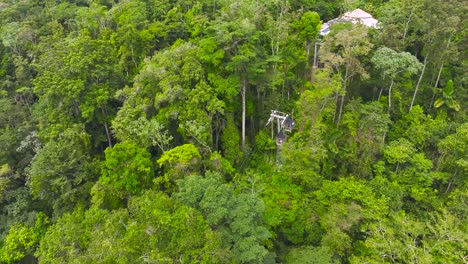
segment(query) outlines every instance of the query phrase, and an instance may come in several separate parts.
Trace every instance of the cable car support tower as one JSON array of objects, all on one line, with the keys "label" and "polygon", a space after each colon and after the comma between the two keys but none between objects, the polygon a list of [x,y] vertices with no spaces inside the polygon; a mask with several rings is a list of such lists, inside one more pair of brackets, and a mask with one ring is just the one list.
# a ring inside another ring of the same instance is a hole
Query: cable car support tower
[{"label": "cable car support tower", "polygon": [[274,135],[274,123],[276,120],[277,126],[276,143],[277,147],[277,151],[276,160],[277,164],[280,163],[280,151],[282,146],[286,140],[286,133],[284,132],[291,132],[295,125],[295,122],[293,118],[288,114],[275,110],[271,110],[270,118],[268,120],[266,124],[267,125],[271,124],[271,129],[272,139]]}]

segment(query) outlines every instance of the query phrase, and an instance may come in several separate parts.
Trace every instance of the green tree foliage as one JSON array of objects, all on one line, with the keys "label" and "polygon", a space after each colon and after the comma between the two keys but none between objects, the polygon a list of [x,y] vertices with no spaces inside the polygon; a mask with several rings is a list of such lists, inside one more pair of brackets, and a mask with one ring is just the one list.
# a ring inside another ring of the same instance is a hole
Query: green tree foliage
[{"label": "green tree foliage", "polygon": [[468,151],[467,147],[468,137],[468,124],[465,123],[460,126],[454,134],[449,135],[438,143],[438,148],[441,155],[439,159],[438,164],[440,170],[447,173],[448,179],[448,184],[445,193],[449,192],[452,184],[455,183],[461,187],[466,185],[466,177],[463,176],[466,175],[468,168]]},{"label": "green tree foliage", "polygon": [[249,263],[260,262],[266,259],[268,252],[264,244],[271,235],[263,225],[263,214],[265,207],[262,201],[252,194],[242,193],[236,194],[231,186],[223,182],[220,175],[211,173],[207,173],[205,177],[199,176],[192,176],[182,180],[179,184],[179,190],[175,196],[184,203],[200,210],[207,220],[207,222],[212,228],[221,232],[225,246],[231,248],[236,262],[243,263]]},{"label": "green tree foliage", "polygon": [[[0,263],[445,263],[466,263],[468,199],[467,175],[468,165],[466,16],[468,6],[453,0],[292,0],[286,1],[96,0],[50,1],[28,0],[0,0]],[[265,126],[272,110],[285,112],[296,121],[293,130],[285,132],[284,144],[276,146],[277,127]],[[380,22],[373,29],[355,21],[331,20],[357,8],[369,13]],[[332,26],[328,35],[318,34],[324,22]]]},{"label": "green tree foliage", "polygon": [[298,21],[294,25],[297,30],[299,30],[299,36],[303,38],[305,40],[309,42],[315,39],[320,30],[321,25],[320,21],[320,17],[318,13],[314,12],[305,12]]},{"label": "green tree foliage", "polygon": [[402,136],[417,146],[418,148],[427,152],[433,152],[438,142],[446,135],[448,127],[447,118],[443,113],[434,118],[430,115],[426,115],[421,107],[416,106],[408,113],[403,115],[401,119],[396,122],[389,134],[389,139],[397,139]]},{"label": "green tree foliage", "polygon": [[395,83],[395,78],[401,75],[407,74],[410,76],[415,74],[419,72],[423,66],[416,57],[407,52],[397,52],[389,48],[385,47],[380,47],[375,53],[371,60],[377,70],[379,70],[383,79],[390,78],[390,85],[388,95],[388,112],[390,113],[392,103],[391,99],[392,93],[392,89]]},{"label": "green tree foliage", "polygon": [[339,123],[341,119],[345,96],[351,81],[354,76],[364,79],[370,78],[362,62],[362,58],[368,54],[373,46],[368,37],[368,30],[366,27],[359,25],[339,25],[334,28],[334,32],[326,36],[324,41],[323,46],[320,50],[320,57],[327,62],[328,67],[335,73],[341,77],[343,91],[339,94],[337,96],[341,95],[341,100],[339,105],[337,105],[337,123]]},{"label": "green tree foliage", "polygon": [[164,171],[164,178],[158,178],[156,182],[163,184],[167,192],[175,188],[175,183],[177,180],[193,174],[197,174],[199,170],[200,160],[201,156],[198,150],[194,145],[190,144],[184,144],[184,145],[176,147],[162,154],[160,159],[156,160],[160,167],[163,167]]},{"label": "green tree foliage", "polygon": [[[225,103],[219,99],[223,96],[211,86],[201,63],[197,57],[198,48],[192,44],[179,41],[169,49],[155,54],[152,59],[148,61],[137,77],[134,89],[128,89],[124,92],[128,98],[123,111],[119,111],[118,118],[113,124],[119,138],[129,138],[137,132],[141,138],[146,129],[139,129],[146,122],[143,118],[140,125],[134,120],[136,116],[144,118],[143,113],[151,116],[156,121],[149,121],[155,129],[162,125],[170,125],[169,120],[177,123],[177,130],[181,135],[208,150],[212,148],[212,123],[215,115],[224,113]],[[168,136],[159,139],[155,137],[155,143],[166,150]],[[149,132],[153,133],[162,132],[161,128]],[[122,126],[127,122],[131,126]],[[173,129],[170,133],[177,133]],[[149,140],[145,137],[144,141]]]},{"label": "green tree foliage", "polygon": [[40,262],[105,263],[111,262],[118,263],[138,262],[142,260],[150,262],[164,262],[185,261],[193,263],[223,263],[229,260],[229,250],[221,247],[220,237],[215,232],[211,231],[200,213],[192,208],[175,203],[166,195],[153,191],[148,191],[139,196],[130,199],[128,209],[115,210],[111,212],[97,208],[88,210],[78,209],[71,213],[66,214],[54,225],[48,230],[36,254]]},{"label": "green tree foliage", "polygon": [[[94,39],[87,34],[82,34],[75,37],[62,38],[58,36],[53,36],[41,43],[45,46],[38,62],[38,76],[34,82],[34,91],[40,97],[39,110],[48,114],[40,117],[40,126],[47,128],[48,136],[61,133],[63,124],[84,123],[101,123],[105,129],[109,146],[112,146],[108,125],[109,106],[112,100],[112,95],[121,84],[122,79],[116,62],[115,47],[111,45],[107,45],[108,41],[101,39]],[[46,49],[50,44],[54,48]]]},{"label": "green tree foliage", "polygon": [[132,142],[138,146],[148,148],[152,146],[156,146],[163,152],[169,149],[170,143],[173,138],[168,132],[164,125],[157,121],[155,117],[149,120],[144,116],[144,112],[131,107],[127,104],[122,107],[113,121],[112,126],[115,136],[121,141],[125,141]]},{"label": "green tree foliage", "polygon": [[320,189],[314,192],[317,203],[316,213],[318,214],[320,224],[325,232],[321,240],[321,245],[328,247],[336,254],[341,256],[349,254],[354,248],[354,244],[353,237],[355,233],[361,232],[361,228],[382,218],[387,209],[387,199],[384,197],[378,197],[369,186],[365,185],[364,182],[355,180],[352,178],[344,178],[337,181],[325,181]]},{"label": "green tree foliage", "polygon": [[[334,157],[339,159],[335,163],[345,165],[343,169],[348,168],[351,173],[362,178],[370,178],[373,174],[373,166],[380,158],[383,150],[385,146],[384,142],[386,135],[389,130],[391,122],[389,115],[384,112],[384,107],[379,102],[374,102],[366,104],[362,104],[357,101],[351,101],[345,109],[346,111],[343,117],[343,124],[347,129],[344,140],[339,144],[349,151],[344,153],[340,152]],[[340,155],[347,155],[346,162],[339,162],[344,157]]]},{"label": "green tree foliage", "polygon": [[5,240],[5,245],[1,248],[0,253],[0,260],[5,263],[14,263],[23,259],[27,254],[31,254],[33,251],[33,247],[37,244],[39,240],[39,236],[35,232],[33,228],[20,225],[12,225]]},{"label": "green tree foliage", "polygon": [[13,225],[10,228],[6,237],[5,237],[3,245],[0,249],[0,260],[4,263],[16,263],[22,260],[27,256],[32,256],[35,251],[35,248],[39,242],[45,231],[49,222],[48,218],[42,213],[38,213],[36,216],[36,222],[34,226],[25,226],[21,224]]},{"label": "green tree foliage", "polygon": [[[199,158],[201,157],[199,152],[195,146],[190,144],[186,144],[181,146],[176,147],[164,153],[158,161],[157,161],[160,166],[166,165],[173,168],[181,167],[181,170],[191,162],[195,158]],[[181,171],[182,173],[185,171]]]},{"label": "green tree foliage", "polygon": [[451,80],[450,80],[442,91],[442,98],[437,99],[434,103],[435,108],[439,108],[445,105],[449,108],[454,110],[456,111],[460,111],[460,105],[457,101],[453,99],[454,87],[453,81]]},{"label": "green tree foliage", "polygon": [[223,133],[221,137],[222,141],[222,145],[223,153],[224,157],[233,164],[238,164],[242,157],[242,153],[240,147],[239,149],[240,138],[238,129],[237,129],[232,116],[227,116],[227,122],[226,127],[223,131]]},{"label": "green tree foliage", "polygon": [[457,262],[463,259],[463,248],[466,249],[467,243],[466,238],[463,234],[465,227],[461,226],[455,217],[447,213],[432,213],[428,221],[422,222],[418,221],[401,211],[384,221],[380,221],[370,226],[369,233],[370,237],[366,240],[365,245],[368,251],[363,257],[351,259],[351,263],[361,263],[364,261],[388,263],[401,262],[406,263],[417,262]]},{"label": "green tree foliage", "polygon": [[287,172],[270,171],[267,176],[263,176],[263,180],[258,183],[252,180],[252,185],[257,186],[257,191],[261,192],[261,197],[265,204],[265,220],[272,232],[284,238],[280,241],[275,241],[275,244],[280,247],[285,243],[289,243],[297,245],[303,245],[317,240],[316,227],[318,225],[309,218],[311,211],[308,205],[310,200],[304,189],[308,187],[303,187],[293,181]]},{"label": "green tree foliage", "polygon": [[[294,22],[293,26],[298,32],[298,34],[301,40],[305,42],[305,46],[307,59],[307,65],[311,64],[312,49],[314,45],[314,41],[319,33],[321,27],[321,23],[319,14],[315,12],[309,12],[304,12],[299,20]],[[313,76],[310,77],[313,78]]]},{"label": "green tree foliage", "polygon": [[[230,257],[230,251],[221,247],[221,236],[217,233],[211,231],[207,223],[199,212],[192,208],[178,204],[170,199],[162,193],[147,192],[141,196],[132,200],[129,207],[129,211],[135,215],[135,220],[141,224],[132,226],[128,231],[129,241],[135,241],[139,247],[152,249],[151,251],[141,255],[143,256],[148,255],[148,260],[180,259],[180,261],[195,263],[218,262],[226,262]],[[141,240],[141,236],[148,237],[148,240]]]},{"label": "green tree foliage", "polygon": [[88,149],[86,146],[89,136],[78,127],[74,127],[74,129],[68,129],[65,133],[61,135],[57,141],[51,141],[44,145],[36,154],[33,158],[29,168],[27,170],[29,187],[33,196],[49,205],[53,209],[55,216],[59,216],[64,212],[70,210],[78,203],[87,204],[88,196],[92,181],[97,178],[97,165],[87,154]]},{"label": "green tree foliage", "polygon": [[316,81],[310,89],[304,91],[296,103],[296,108],[298,113],[295,117],[298,125],[298,132],[289,138],[281,149],[280,155],[283,161],[284,170],[293,182],[302,186],[307,190],[311,190],[317,188],[320,184],[329,168],[324,164],[330,164],[330,168],[335,164],[328,163],[328,159],[332,154],[337,152],[335,135],[328,139],[326,134],[330,134],[326,129],[326,124],[333,119],[335,106],[334,101],[335,93],[341,89],[341,83],[338,75],[329,76],[329,71],[324,70],[317,73]]},{"label": "green tree foliage", "polygon": [[147,187],[154,175],[153,164],[150,154],[144,149],[138,147],[131,143],[125,142],[116,144],[113,148],[106,149],[105,154],[105,159],[99,180],[101,184],[113,186],[118,192],[133,194],[139,193],[146,187]]},{"label": "green tree foliage", "polygon": [[329,249],[325,247],[316,248],[308,247],[303,248],[292,248],[286,257],[286,263],[295,264],[303,263],[306,264],[323,264],[338,263],[334,261]]}]

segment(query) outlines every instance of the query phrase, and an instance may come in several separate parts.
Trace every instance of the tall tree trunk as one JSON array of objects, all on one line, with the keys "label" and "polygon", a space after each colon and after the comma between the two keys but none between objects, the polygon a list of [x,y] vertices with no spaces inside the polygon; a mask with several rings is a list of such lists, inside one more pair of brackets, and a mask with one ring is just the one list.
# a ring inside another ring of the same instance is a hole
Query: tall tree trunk
[{"label": "tall tree trunk", "polygon": [[219,142],[221,131],[221,126],[222,128],[221,122],[223,121],[221,121],[219,113],[216,113],[215,116],[216,121],[214,129],[215,137],[215,150],[219,150]]},{"label": "tall tree trunk", "polygon": [[105,129],[108,142],[109,148],[112,148],[113,146],[111,138],[110,133],[108,126],[107,119],[107,111],[102,107],[101,106],[101,110],[104,116],[104,124],[103,124]]},{"label": "tall tree trunk", "polygon": [[343,85],[344,95],[341,96],[341,100],[340,104],[338,117],[337,122],[337,124],[339,124],[341,120],[342,113],[344,102],[344,98],[346,95],[346,91],[348,82],[349,74],[349,63],[346,67],[345,72],[345,76],[343,81]]},{"label": "tall tree trunk", "polygon": [[436,89],[440,80],[441,73],[443,69],[444,63],[442,63],[440,68],[438,74],[434,87],[434,89],[430,104],[429,109],[430,110],[431,110],[434,102],[436,91]]},{"label": "tall tree trunk", "polygon": [[108,126],[107,121],[104,121],[104,127],[105,129],[108,142],[109,148],[112,148],[113,146],[112,141],[110,135]]},{"label": "tall tree trunk", "polygon": [[378,100],[376,101],[380,101],[380,99],[384,89],[383,85],[381,88],[378,96]]},{"label": "tall tree trunk", "polygon": [[315,67],[317,66],[313,65],[311,68],[310,77],[310,83],[313,84],[315,80],[315,75],[316,69]]},{"label": "tall tree trunk", "polygon": [[316,41],[314,44],[314,58],[312,67],[311,72],[311,76],[310,80],[311,84],[313,84],[315,80],[315,75],[317,67],[317,47],[318,43]]},{"label": "tall tree trunk", "polygon": [[412,108],[414,104],[417,93],[421,82],[424,75],[427,63],[428,55],[429,57],[429,52],[428,52],[425,57],[423,65],[423,68],[417,83],[412,100],[409,110],[409,112],[411,112]]},{"label": "tall tree trunk", "polygon": [[245,132],[246,114],[246,91],[247,81],[245,75],[242,78],[242,88],[241,92],[242,100],[242,135],[241,139],[242,143],[242,149],[245,150]]},{"label": "tall tree trunk", "polygon": [[[306,53],[306,68],[304,70],[304,80],[306,80],[310,78],[311,77],[306,75],[309,73],[310,75],[309,71],[310,63],[310,45],[308,41],[305,41]],[[301,94],[304,93],[304,85],[301,85]]]},{"label": "tall tree trunk", "polygon": [[333,122],[335,122],[336,118],[336,114],[338,106],[339,95],[340,94],[336,93],[335,104],[336,106],[334,108],[333,118]]},{"label": "tall tree trunk", "polygon": [[407,21],[405,24],[404,32],[402,38],[402,43],[403,45],[402,50],[405,50],[406,37],[408,32],[409,26],[409,25],[411,21],[412,16],[414,15],[415,7],[412,8],[414,9],[412,9]]},{"label": "tall tree trunk", "polygon": [[441,56],[441,64],[434,87],[434,91],[432,96],[429,108],[430,111],[434,102],[435,97],[436,89],[439,83],[441,74],[444,66],[444,63],[445,51],[447,51],[450,45],[451,39],[453,37],[453,33],[452,33],[447,41],[447,44]]},{"label": "tall tree trunk", "polygon": [[394,83],[394,81],[392,77],[391,84],[389,89],[388,102],[388,112],[386,113],[390,114],[391,104],[391,94]]},{"label": "tall tree trunk", "polygon": [[344,104],[344,99],[345,95],[343,95],[339,98],[341,99],[340,102],[339,111],[338,115],[337,124],[339,124],[341,120],[343,106]]}]

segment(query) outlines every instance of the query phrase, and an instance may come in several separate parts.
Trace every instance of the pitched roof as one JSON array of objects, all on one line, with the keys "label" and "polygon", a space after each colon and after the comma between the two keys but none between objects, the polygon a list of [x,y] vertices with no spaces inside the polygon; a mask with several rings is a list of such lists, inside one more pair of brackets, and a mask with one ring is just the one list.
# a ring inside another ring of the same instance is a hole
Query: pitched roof
[{"label": "pitched roof", "polygon": [[343,16],[343,17],[347,17],[352,18],[359,19],[374,18],[370,14],[358,8],[352,11],[346,12]]},{"label": "pitched roof", "polygon": [[330,26],[336,23],[343,22],[352,22],[353,24],[360,23],[368,27],[371,27],[376,28],[377,26],[378,20],[374,19],[370,14],[360,9],[355,9],[355,10],[347,12],[341,16],[332,20],[328,21],[327,23],[323,23],[320,32],[321,35],[325,35],[329,33],[330,31]]},{"label": "pitched roof", "polygon": [[361,23],[368,27],[372,27],[375,28],[377,26],[378,20],[375,19],[371,17],[372,18],[369,18],[361,19]]}]

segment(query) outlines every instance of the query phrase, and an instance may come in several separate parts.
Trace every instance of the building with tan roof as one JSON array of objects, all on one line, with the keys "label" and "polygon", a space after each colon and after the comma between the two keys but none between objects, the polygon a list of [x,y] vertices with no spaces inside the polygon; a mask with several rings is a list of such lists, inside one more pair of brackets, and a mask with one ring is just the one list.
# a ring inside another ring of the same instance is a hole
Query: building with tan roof
[{"label": "building with tan roof", "polygon": [[359,23],[372,28],[376,28],[378,23],[378,20],[374,19],[370,14],[366,12],[361,9],[355,9],[355,10],[344,13],[343,15],[339,17],[322,24],[321,30],[320,31],[320,35],[325,35],[329,33],[330,31],[330,27],[334,24],[342,22],[350,22],[354,24],[358,24]]}]

